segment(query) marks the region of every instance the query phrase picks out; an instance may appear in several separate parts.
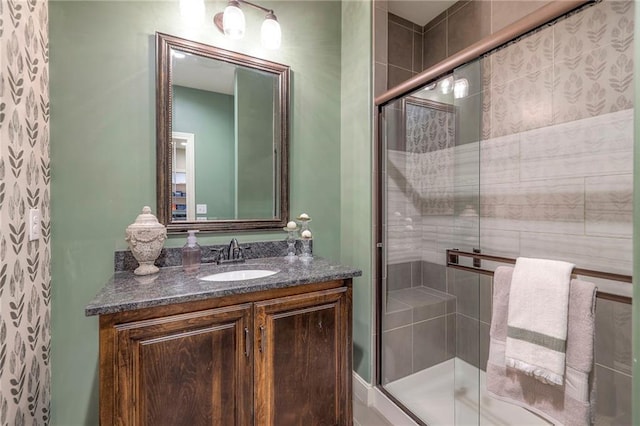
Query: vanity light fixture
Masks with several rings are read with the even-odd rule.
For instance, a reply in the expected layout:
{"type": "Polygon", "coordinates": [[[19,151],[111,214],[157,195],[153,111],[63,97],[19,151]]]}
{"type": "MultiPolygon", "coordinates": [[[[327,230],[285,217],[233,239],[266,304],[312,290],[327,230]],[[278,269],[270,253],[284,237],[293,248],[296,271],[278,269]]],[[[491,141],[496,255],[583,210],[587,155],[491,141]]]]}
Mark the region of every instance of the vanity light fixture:
{"type": "MultiPolygon", "coordinates": [[[[245,18],[243,13],[237,0],[230,0],[223,13],[223,33],[228,37],[232,39],[240,39],[244,36],[245,26],[245,18]]],[[[215,23],[215,16],[214,21],[215,23]]]]}
{"type": "Polygon", "coordinates": [[[228,37],[232,39],[240,39],[244,36],[245,26],[245,20],[244,15],[240,7],[241,4],[246,4],[267,13],[261,28],[261,40],[264,47],[270,49],[279,49],[281,42],[281,29],[273,10],[265,8],[257,4],[244,0],[229,0],[228,5],[223,12],[217,13],[214,17],[214,23],[218,29],[228,37]]]}

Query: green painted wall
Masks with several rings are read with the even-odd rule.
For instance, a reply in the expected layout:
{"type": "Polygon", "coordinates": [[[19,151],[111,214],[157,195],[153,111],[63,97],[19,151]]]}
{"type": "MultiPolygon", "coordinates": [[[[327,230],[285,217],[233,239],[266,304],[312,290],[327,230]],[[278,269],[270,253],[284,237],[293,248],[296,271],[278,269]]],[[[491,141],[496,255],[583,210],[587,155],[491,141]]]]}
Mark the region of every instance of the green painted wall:
{"type": "Polygon", "coordinates": [[[341,133],[342,144],[341,153],[341,262],[359,267],[363,272],[362,277],[354,280],[353,314],[354,356],[354,369],[365,380],[371,382],[373,289],[372,280],[372,257],[373,243],[371,230],[372,226],[372,97],[371,69],[372,63],[372,2],[357,0],[342,2],[342,24],[341,133]]]}
{"type": "Polygon", "coordinates": [[[174,86],[173,112],[174,116],[173,131],[191,133],[195,134],[195,170],[196,204],[207,204],[207,217],[229,219],[235,217],[235,155],[234,116],[234,96],[179,86],[174,86]]]}
{"type": "MultiPolygon", "coordinates": [[[[156,30],[291,65],[292,70],[290,175],[291,179],[291,211],[295,216],[304,210],[313,217],[314,249],[318,255],[340,260],[341,205],[340,162],[340,95],[341,3],[333,1],[289,1],[260,3],[275,10],[283,30],[283,45],[277,52],[265,52],[259,45],[259,30],[263,15],[250,9],[246,11],[247,33],[242,41],[228,41],[212,26],[211,17],[225,6],[225,2],[206,2],[206,18],[202,26],[181,21],[178,2],[64,1],[52,1],[49,6],[51,127],[52,293],[52,425],[96,425],[98,409],[98,320],[84,317],[84,307],[112,275],[114,250],[126,248],[123,232],[145,205],[155,206],[155,67],[154,34],[156,30]]],[[[241,242],[284,238],[284,232],[252,232],[198,236],[203,244],[227,242],[236,235],[241,242]]],[[[185,237],[171,237],[165,245],[175,247],[184,245],[185,237]]]]}
{"type": "Polygon", "coordinates": [[[239,172],[237,178],[237,210],[238,218],[243,219],[270,218],[274,216],[274,190],[275,186],[274,175],[274,146],[273,142],[274,130],[274,78],[270,75],[247,70],[238,69],[236,73],[236,88],[237,128],[238,132],[237,143],[237,163],[239,172]]]}

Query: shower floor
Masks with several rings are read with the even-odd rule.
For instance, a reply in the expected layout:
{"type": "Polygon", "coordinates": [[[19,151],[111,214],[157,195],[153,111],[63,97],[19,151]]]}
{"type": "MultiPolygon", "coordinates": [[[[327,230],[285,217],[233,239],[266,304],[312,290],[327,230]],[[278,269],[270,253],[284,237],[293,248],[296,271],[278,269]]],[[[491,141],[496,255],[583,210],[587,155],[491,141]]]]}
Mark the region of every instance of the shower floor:
{"type": "Polygon", "coordinates": [[[550,425],[545,420],[520,407],[497,400],[489,396],[485,390],[485,372],[479,370],[461,359],[453,358],[437,365],[389,383],[384,387],[415,414],[430,426],[461,426],[474,425],[527,426],[550,425]],[[478,387],[480,387],[480,402],[478,402],[478,387]],[[478,404],[480,404],[480,415],[478,415],[478,404]]]}

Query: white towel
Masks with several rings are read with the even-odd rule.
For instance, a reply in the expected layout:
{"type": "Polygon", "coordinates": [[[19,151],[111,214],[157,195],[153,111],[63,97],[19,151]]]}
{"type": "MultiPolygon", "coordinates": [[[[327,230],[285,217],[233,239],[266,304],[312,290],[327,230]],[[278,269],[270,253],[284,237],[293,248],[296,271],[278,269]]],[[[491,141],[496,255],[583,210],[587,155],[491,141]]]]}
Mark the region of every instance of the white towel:
{"type": "Polygon", "coordinates": [[[509,299],[505,356],[506,365],[528,374],[545,383],[562,385],[564,378],[570,280],[574,264],[560,261],[525,258],[518,258],[514,269],[509,299]]]}
{"type": "Polygon", "coordinates": [[[594,284],[573,279],[570,286],[565,380],[563,386],[551,386],[512,368],[507,368],[505,364],[505,347],[507,335],[508,307],[513,271],[512,267],[499,266],[495,271],[493,285],[493,303],[490,333],[490,347],[486,373],[486,386],[488,394],[501,400],[524,407],[543,417],[555,426],[580,426],[593,425],[595,410],[594,343],[596,290],[594,284]]]}

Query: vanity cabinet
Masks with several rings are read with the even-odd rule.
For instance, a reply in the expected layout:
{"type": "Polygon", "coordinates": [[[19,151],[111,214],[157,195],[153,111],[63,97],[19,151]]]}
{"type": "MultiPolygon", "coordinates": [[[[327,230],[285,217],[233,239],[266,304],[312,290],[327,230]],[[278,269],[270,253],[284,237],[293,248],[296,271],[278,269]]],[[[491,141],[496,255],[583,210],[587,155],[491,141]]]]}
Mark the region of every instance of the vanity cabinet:
{"type": "Polygon", "coordinates": [[[352,425],[351,380],[351,279],[347,279],[176,304],[100,316],[100,416],[102,425],[295,425],[352,425]]]}
{"type": "Polygon", "coordinates": [[[350,411],[351,392],[350,381],[351,374],[350,353],[351,341],[348,308],[349,297],[345,288],[269,300],[254,305],[255,322],[254,332],[259,338],[254,352],[255,368],[255,409],[256,425],[346,425],[352,423],[352,415],[350,411]]]}

